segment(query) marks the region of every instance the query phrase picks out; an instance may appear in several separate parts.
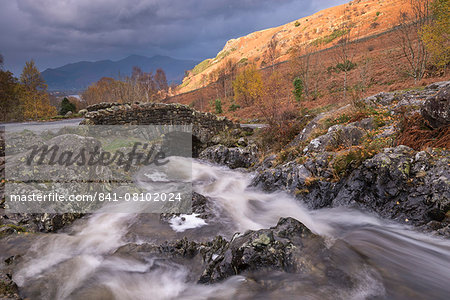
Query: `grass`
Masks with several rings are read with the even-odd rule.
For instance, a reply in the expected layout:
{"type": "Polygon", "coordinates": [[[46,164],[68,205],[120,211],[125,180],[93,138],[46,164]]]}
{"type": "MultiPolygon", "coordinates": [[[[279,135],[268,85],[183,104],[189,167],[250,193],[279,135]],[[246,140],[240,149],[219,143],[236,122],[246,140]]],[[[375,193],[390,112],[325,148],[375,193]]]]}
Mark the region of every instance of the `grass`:
{"type": "Polygon", "coordinates": [[[182,84],[180,86],[181,88],[185,87],[190,84],[191,80],[192,79],[186,79],[188,80],[184,80],[182,84]]]}
{"type": "Polygon", "coordinates": [[[216,55],[215,61],[219,61],[223,59],[230,54],[230,51],[226,50],[228,51],[220,51],[217,56],[216,55]]]}
{"type": "Polygon", "coordinates": [[[312,45],[317,46],[321,45],[325,45],[340,37],[344,36],[345,34],[349,33],[350,29],[336,29],[330,34],[324,37],[318,38],[311,42],[312,45]]]}
{"type": "Polygon", "coordinates": [[[193,75],[197,75],[204,71],[205,70],[210,66],[211,59],[206,59],[195,66],[192,71],[193,75]]]}

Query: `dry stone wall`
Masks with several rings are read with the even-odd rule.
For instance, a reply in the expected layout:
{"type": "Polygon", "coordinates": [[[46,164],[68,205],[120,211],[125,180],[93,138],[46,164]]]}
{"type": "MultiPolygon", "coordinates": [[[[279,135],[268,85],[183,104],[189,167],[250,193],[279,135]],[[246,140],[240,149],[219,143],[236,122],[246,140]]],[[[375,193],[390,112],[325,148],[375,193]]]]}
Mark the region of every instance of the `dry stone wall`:
{"type": "Polygon", "coordinates": [[[240,124],[236,124],[224,117],[220,117],[210,113],[203,113],[182,104],[146,103],[100,103],[88,107],[84,119],[80,124],[91,125],[118,125],[122,124],[143,125],[188,125],[192,124],[193,135],[202,143],[208,143],[211,138],[218,133],[224,130],[232,128],[238,128],[240,124]]]}

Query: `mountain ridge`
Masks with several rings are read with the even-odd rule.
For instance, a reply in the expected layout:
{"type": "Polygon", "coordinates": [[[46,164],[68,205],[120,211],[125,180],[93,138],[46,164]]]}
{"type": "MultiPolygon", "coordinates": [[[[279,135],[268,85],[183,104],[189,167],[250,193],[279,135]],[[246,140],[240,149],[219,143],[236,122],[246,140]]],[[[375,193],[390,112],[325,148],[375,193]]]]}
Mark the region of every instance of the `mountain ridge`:
{"type": "Polygon", "coordinates": [[[191,69],[199,61],[183,59],[176,59],[169,56],[161,55],[156,55],[149,57],[133,54],[116,61],[109,59],[94,61],[82,61],[71,63],[55,68],[48,68],[41,73],[48,86],[49,91],[80,91],[86,88],[103,77],[110,77],[117,78],[130,75],[133,66],[138,66],[145,72],[155,72],[157,68],[161,68],[165,71],[168,82],[180,83],[184,75],[185,70],[191,69]]]}

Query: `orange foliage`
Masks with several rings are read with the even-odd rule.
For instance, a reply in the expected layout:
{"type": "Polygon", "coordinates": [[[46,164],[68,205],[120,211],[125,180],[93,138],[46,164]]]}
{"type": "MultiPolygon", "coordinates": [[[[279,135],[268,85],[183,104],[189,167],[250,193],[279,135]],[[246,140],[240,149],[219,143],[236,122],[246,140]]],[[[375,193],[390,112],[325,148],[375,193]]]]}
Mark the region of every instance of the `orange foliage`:
{"type": "Polygon", "coordinates": [[[447,125],[437,129],[433,129],[429,127],[426,120],[418,113],[404,118],[400,124],[400,133],[397,140],[398,145],[405,145],[417,150],[422,150],[429,147],[436,148],[450,148],[450,126],[447,125]]]}

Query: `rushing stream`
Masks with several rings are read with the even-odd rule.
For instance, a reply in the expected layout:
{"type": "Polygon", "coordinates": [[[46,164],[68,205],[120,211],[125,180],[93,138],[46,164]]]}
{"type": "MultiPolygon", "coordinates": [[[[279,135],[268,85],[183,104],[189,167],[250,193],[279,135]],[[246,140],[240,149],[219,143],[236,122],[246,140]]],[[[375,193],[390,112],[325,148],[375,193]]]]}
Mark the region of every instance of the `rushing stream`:
{"type": "Polygon", "coordinates": [[[33,299],[277,299],[283,298],[288,299],[446,299],[450,293],[450,241],[419,233],[411,228],[389,222],[368,214],[343,208],[338,208],[309,211],[291,196],[281,192],[268,194],[249,186],[251,175],[194,160],[193,167],[193,186],[195,191],[213,200],[216,218],[204,221],[194,216],[175,219],[169,224],[161,223],[157,214],[96,213],[77,222],[65,231],[57,234],[46,234],[35,240],[13,275],[24,296],[33,299]],[[289,217],[299,220],[313,232],[326,238],[327,244],[333,254],[333,259],[355,277],[358,284],[350,289],[343,288],[339,290],[329,282],[314,282],[309,278],[302,278],[297,274],[275,272],[265,275],[264,281],[270,282],[272,288],[263,290],[248,276],[235,276],[216,284],[206,285],[196,283],[197,278],[191,275],[200,267],[196,264],[184,265],[177,262],[149,257],[145,261],[113,255],[116,249],[130,242],[139,243],[150,242],[156,244],[185,237],[191,240],[207,241],[219,234],[229,239],[237,232],[273,227],[280,217],[289,217]]]}

